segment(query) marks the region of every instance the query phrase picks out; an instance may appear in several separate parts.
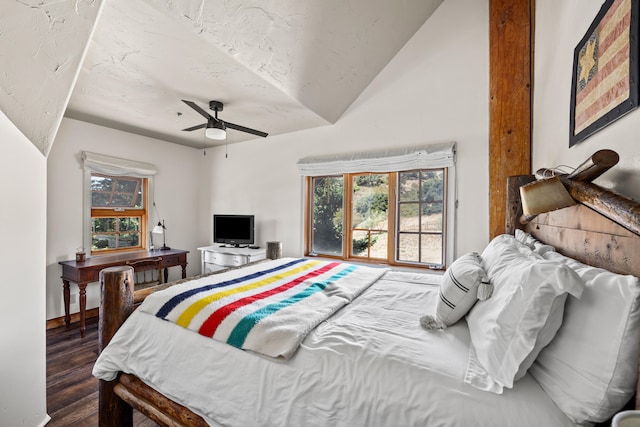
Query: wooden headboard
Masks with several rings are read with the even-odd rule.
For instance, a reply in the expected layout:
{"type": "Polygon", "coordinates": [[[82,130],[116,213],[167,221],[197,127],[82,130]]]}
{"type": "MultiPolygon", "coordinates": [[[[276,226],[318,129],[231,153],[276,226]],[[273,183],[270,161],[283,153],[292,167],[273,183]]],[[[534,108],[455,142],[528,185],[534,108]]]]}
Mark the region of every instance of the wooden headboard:
{"type": "Polygon", "coordinates": [[[563,254],[590,265],[607,269],[616,273],[629,274],[640,277],[640,220],[640,202],[628,198],[588,182],[577,181],[562,175],[561,180],[578,205],[539,215],[526,224],[521,224],[519,220],[522,214],[519,187],[536,179],[534,175],[520,175],[509,178],[507,186],[507,208],[506,233],[513,234],[518,227],[530,233],[539,240],[556,247],[563,254]]]}
{"type": "Polygon", "coordinates": [[[525,227],[525,231],[530,233],[539,240],[559,248],[559,252],[587,264],[605,268],[616,273],[631,274],[640,277],[640,237],[583,205],[578,205],[558,211],[541,215],[537,217],[525,227]]]}
{"type": "MultiPolygon", "coordinates": [[[[554,246],[558,252],[587,264],[622,274],[629,274],[640,277],[640,203],[588,182],[575,181],[565,176],[561,177],[564,185],[578,204],[574,206],[539,215],[526,224],[521,224],[522,209],[519,187],[536,179],[535,175],[520,175],[508,178],[507,191],[507,207],[506,232],[512,234],[519,228],[529,233],[542,242],[554,246]]],[[[638,363],[638,380],[636,386],[635,409],[640,409],[640,357],[638,363]]]]}

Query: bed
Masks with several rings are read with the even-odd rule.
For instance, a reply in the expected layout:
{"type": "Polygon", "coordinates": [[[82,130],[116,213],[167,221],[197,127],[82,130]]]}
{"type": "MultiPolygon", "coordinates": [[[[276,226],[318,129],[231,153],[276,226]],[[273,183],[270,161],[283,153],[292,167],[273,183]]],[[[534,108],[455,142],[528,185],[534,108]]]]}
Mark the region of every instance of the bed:
{"type": "MultiPolygon", "coordinates": [[[[515,193],[510,192],[508,234],[494,238],[487,248],[456,261],[444,275],[391,271],[387,269],[306,259],[284,258],[185,281],[152,294],[133,312],[133,296],[127,270],[107,272],[101,279],[104,294],[101,306],[101,352],[93,372],[100,380],[100,426],[130,426],[132,406],[162,425],[265,426],[464,426],[473,425],[564,426],[589,425],[606,420],[629,403],[636,389],[638,350],[640,339],[640,289],[637,256],[640,239],[626,224],[637,222],[637,203],[621,198],[636,209],[634,217],[620,225],[582,205],[538,216],[522,230],[515,219],[521,213],[515,193]],[[328,293],[329,305],[312,299],[303,310],[286,313],[265,338],[252,338],[241,319],[225,325],[230,310],[213,322],[224,303],[207,311],[202,308],[222,299],[230,283],[245,290],[258,281],[268,281],[265,270],[281,275],[302,268],[324,269],[313,282],[325,288],[312,294],[321,299],[328,293]],[[439,314],[450,270],[481,286],[491,284],[490,296],[470,303],[470,308],[441,329],[427,329],[420,319],[439,314]],[[529,282],[537,281],[536,294],[529,299],[504,291],[517,263],[529,282]],[[504,307],[521,298],[514,311],[531,313],[527,321],[503,334],[499,325],[505,318],[504,307]],[[334,285],[349,268],[359,271],[358,285],[342,293],[334,285]],[[293,317],[305,318],[300,330],[289,331],[293,317]],[[203,287],[214,291],[201,304],[203,287]],[[236,331],[245,327],[243,339],[232,339],[236,331]],[[599,269],[602,265],[613,266],[611,272],[599,269]]],[[[278,302],[299,298],[300,291],[292,288],[278,302]]],[[[267,308],[239,309],[240,319],[267,308]]],[[[249,322],[251,327],[261,324],[264,315],[249,322]]],[[[264,290],[255,288],[251,295],[263,295],[264,290]]],[[[513,177],[519,186],[523,177],[513,177]]],[[[246,305],[234,301],[235,308],[246,305]]]]}

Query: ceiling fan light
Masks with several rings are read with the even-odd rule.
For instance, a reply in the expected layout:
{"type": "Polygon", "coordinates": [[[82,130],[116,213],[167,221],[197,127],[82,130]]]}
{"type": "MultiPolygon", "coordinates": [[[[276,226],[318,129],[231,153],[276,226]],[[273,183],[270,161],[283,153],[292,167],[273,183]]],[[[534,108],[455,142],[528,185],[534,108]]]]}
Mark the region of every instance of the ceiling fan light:
{"type": "Polygon", "coordinates": [[[207,126],[205,133],[205,136],[209,139],[222,140],[226,139],[226,132],[224,124],[221,120],[212,124],[211,121],[207,126]]]}
{"type": "Polygon", "coordinates": [[[226,138],[226,131],[221,129],[215,128],[207,128],[206,131],[206,136],[208,139],[223,140],[226,138]]]}

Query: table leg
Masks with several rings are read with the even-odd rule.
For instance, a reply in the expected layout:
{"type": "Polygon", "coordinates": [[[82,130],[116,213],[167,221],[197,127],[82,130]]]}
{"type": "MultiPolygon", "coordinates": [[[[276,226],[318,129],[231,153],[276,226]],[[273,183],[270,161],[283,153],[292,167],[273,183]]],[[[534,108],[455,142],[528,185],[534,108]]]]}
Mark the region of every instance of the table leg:
{"type": "Polygon", "coordinates": [[[70,322],[71,318],[70,313],[70,285],[68,280],[63,280],[63,295],[65,315],[64,319],[67,330],[70,326],[70,322]]]}
{"type": "Polygon", "coordinates": [[[168,268],[165,268],[164,271],[164,283],[167,283],[168,281],[168,277],[169,273],[168,268]]]}
{"type": "Polygon", "coordinates": [[[185,263],[186,264],[181,264],[182,272],[182,279],[185,279],[186,277],[186,270],[187,264],[185,263]]]}
{"type": "Polygon", "coordinates": [[[80,329],[81,337],[85,337],[86,327],[86,291],[87,283],[78,283],[79,291],[79,304],[80,314],[79,312],[80,318],[80,329]]]}

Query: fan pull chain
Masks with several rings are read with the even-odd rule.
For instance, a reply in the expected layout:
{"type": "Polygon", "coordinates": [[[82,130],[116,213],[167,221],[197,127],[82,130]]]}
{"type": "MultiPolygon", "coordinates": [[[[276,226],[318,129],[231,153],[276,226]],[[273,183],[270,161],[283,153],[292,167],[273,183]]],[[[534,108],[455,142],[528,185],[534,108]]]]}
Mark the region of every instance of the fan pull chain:
{"type": "Polygon", "coordinates": [[[203,155],[206,156],[206,129],[204,133],[203,131],[203,155]]]}

